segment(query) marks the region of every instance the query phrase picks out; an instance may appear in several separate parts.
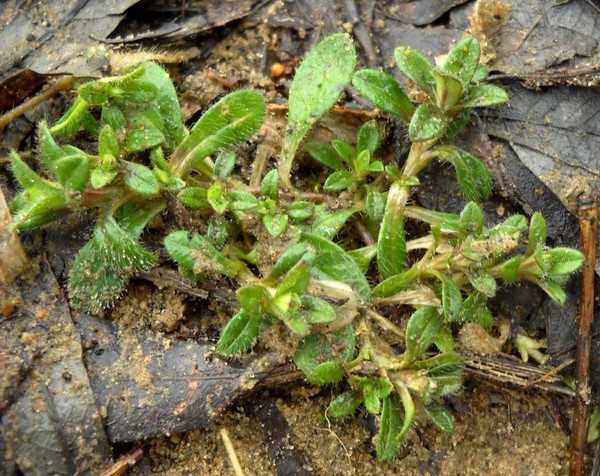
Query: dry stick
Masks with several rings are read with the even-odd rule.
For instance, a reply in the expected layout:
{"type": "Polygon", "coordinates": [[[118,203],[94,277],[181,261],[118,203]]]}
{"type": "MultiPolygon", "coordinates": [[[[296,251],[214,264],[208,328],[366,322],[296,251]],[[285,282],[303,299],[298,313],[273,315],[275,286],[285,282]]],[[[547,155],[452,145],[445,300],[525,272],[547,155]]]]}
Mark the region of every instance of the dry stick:
{"type": "Polygon", "coordinates": [[[590,363],[591,337],[591,325],[593,321],[595,264],[598,210],[596,197],[591,198],[585,194],[580,194],[578,210],[581,237],[582,251],[585,259],[582,270],[581,283],[581,291],[577,324],[576,375],[577,385],[570,453],[570,476],[579,476],[584,474],[584,458],[587,440],[587,427],[591,410],[590,391],[588,380],[590,363]]]}
{"type": "Polygon", "coordinates": [[[0,128],[5,126],[31,109],[62,91],[71,89],[73,83],[73,79],[72,75],[58,80],[52,85],[41,93],[9,111],[0,117],[0,128]]]}
{"type": "Polygon", "coordinates": [[[244,476],[244,473],[230,438],[226,429],[222,428],[220,432],[225,448],[236,476],[244,476]]]}
{"type": "Polygon", "coordinates": [[[139,448],[121,457],[117,462],[102,472],[100,476],[118,476],[123,474],[137,463],[143,456],[143,448],[139,448]]]}

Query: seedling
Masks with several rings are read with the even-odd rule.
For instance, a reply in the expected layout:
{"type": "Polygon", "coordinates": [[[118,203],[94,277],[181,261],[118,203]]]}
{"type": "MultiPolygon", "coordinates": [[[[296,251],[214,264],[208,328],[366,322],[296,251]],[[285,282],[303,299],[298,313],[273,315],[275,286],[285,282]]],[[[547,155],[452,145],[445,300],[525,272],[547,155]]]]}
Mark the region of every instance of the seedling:
{"type": "MultiPolygon", "coordinates": [[[[224,276],[236,283],[237,308],[222,333],[216,349],[227,356],[250,350],[269,326],[283,326],[299,340],[292,359],[315,385],[337,384],[340,391],[326,411],[332,417],[350,416],[360,405],[380,419],[377,454],[383,460],[394,457],[408,434],[418,409],[445,432],[452,432],[454,421],[440,398],[460,388],[464,364],[454,349],[453,332],[466,322],[477,322],[489,330],[494,321],[486,301],[496,293],[498,282],[534,282],[559,304],[565,303],[564,283],[582,265],[582,254],[570,248],[550,248],[546,242],[546,222],[537,211],[529,221],[522,215],[513,215],[494,227],[486,227],[478,204],[493,191],[489,172],[479,159],[449,142],[466,126],[473,108],[501,104],[509,99],[502,89],[482,82],[488,71],[479,62],[479,44],[472,37],[459,42],[439,69],[408,47],[396,48],[396,63],[416,90],[410,93],[420,101],[415,104],[394,77],[376,70],[354,71],[356,55],[351,38],[344,33],[325,38],[299,67],[290,90],[288,126],[277,166],[265,174],[258,192],[236,177],[236,145],[250,139],[264,121],[265,105],[259,93],[241,90],[227,95],[206,112],[188,134],[185,130],[173,85],[164,70],[154,63],[145,63],[122,76],[103,79],[80,85],[75,103],[54,126],[40,124],[40,156],[50,179],[34,172],[15,152],[10,153],[14,174],[24,190],[12,201],[13,229],[39,226],[69,212],[95,208],[98,215],[92,239],[81,249],[71,270],[69,289],[71,305],[94,313],[111,304],[123,291],[130,276],[157,263],[159,258],[140,243],[146,225],[166,208],[166,195],[174,195],[189,209],[203,209],[208,221],[205,232],[178,229],[165,235],[164,247],[183,275],[195,279],[224,276]],[[401,169],[376,157],[381,133],[375,120],[361,126],[355,144],[335,139],[331,144],[307,143],[304,148],[326,171],[310,185],[310,195],[294,187],[292,170],[306,133],[333,106],[349,83],[378,108],[406,123],[412,147],[401,169]],[[469,201],[460,214],[443,213],[408,204],[419,174],[435,159],[453,164],[461,192],[469,201]],[[343,247],[335,239],[350,217],[377,240],[343,240],[343,247]],[[312,201],[315,190],[347,196],[351,205],[334,210],[312,201]],[[65,143],[83,128],[97,145],[97,151],[87,152],[65,143]],[[406,310],[407,322],[402,331],[382,314],[390,305],[406,310]],[[420,222],[427,231],[423,236],[407,235],[406,220],[420,222]]],[[[521,342],[524,355],[538,357],[533,342],[521,342]]]]}

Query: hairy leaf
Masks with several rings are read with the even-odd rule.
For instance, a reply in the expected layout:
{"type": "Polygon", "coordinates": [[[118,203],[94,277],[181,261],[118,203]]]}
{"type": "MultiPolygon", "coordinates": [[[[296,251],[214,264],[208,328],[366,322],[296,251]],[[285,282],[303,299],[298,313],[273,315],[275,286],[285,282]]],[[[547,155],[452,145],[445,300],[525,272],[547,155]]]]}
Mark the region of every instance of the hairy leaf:
{"type": "Polygon", "coordinates": [[[460,78],[465,85],[471,81],[479,65],[480,51],[479,41],[473,37],[468,37],[459,42],[450,52],[442,68],[447,73],[451,74],[460,78]]]}
{"type": "Polygon", "coordinates": [[[239,354],[251,348],[258,337],[260,328],[260,317],[249,313],[245,310],[241,310],[231,318],[223,330],[217,345],[217,351],[225,355],[234,355],[239,354]]]}
{"type": "Polygon", "coordinates": [[[260,94],[254,91],[246,90],[239,90],[227,95],[211,107],[198,121],[191,130],[190,135],[183,140],[173,153],[170,160],[171,172],[180,177],[186,177],[195,167],[207,175],[212,175],[212,168],[203,162],[208,157],[226,148],[240,143],[250,138],[259,128],[264,120],[265,112],[265,105],[264,100],[260,94]]]}
{"type": "Polygon", "coordinates": [[[362,70],[355,73],[352,80],[353,86],[358,90],[360,94],[380,110],[398,117],[407,125],[414,111],[414,106],[398,82],[390,74],[375,70],[362,70]]]}

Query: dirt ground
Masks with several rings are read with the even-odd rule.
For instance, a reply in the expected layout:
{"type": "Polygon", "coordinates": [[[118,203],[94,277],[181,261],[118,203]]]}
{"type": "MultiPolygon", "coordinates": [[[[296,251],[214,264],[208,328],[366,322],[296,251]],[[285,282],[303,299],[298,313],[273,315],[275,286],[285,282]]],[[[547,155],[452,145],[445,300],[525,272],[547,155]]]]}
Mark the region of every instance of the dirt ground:
{"type": "MultiPolygon", "coordinates": [[[[520,393],[471,381],[471,388],[460,393],[458,397],[469,410],[457,424],[455,433],[448,436],[429,426],[418,426],[413,429],[400,458],[390,462],[379,463],[374,456],[374,448],[369,430],[354,417],[339,421],[327,420],[324,415],[329,396],[323,395],[312,398],[295,397],[287,398],[258,397],[244,409],[231,412],[214,422],[209,427],[155,440],[149,443],[151,466],[136,470],[133,474],[143,474],[149,470],[154,474],[183,475],[195,474],[214,475],[235,475],[219,432],[224,428],[229,435],[245,475],[278,475],[269,454],[260,424],[255,417],[247,413],[252,407],[265,399],[273,402],[286,418],[293,430],[292,445],[305,456],[307,474],[322,475],[438,475],[442,476],[473,475],[508,475],[531,476],[562,475],[568,474],[568,438],[558,423],[558,417],[551,398],[547,395],[520,393]]],[[[559,407],[564,409],[570,406],[568,400],[558,400],[559,407]]]]}

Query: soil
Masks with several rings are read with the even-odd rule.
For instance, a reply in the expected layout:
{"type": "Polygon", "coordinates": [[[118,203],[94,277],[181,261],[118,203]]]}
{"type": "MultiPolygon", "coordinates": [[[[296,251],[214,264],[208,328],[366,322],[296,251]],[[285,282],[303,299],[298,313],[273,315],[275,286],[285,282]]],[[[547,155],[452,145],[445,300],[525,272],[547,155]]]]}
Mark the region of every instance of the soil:
{"type": "MultiPolygon", "coordinates": [[[[324,413],[330,397],[325,394],[310,398],[300,396],[287,398],[259,397],[242,409],[228,413],[205,428],[154,440],[149,445],[152,473],[172,475],[201,474],[214,476],[234,473],[220,434],[223,429],[228,432],[245,475],[278,475],[272,459],[268,456],[267,445],[258,419],[250,413],[253,407],[267,401],[274,403],[292,427],[293,436],[289,444],[305,456],[307,474],[322,475],[438,475],[442,476],[473,475],[504,475],[539,476],[568,474],[568,437],[560,427],[552,399],[547,395],[521,393],[470,381],[471,388],[463,391],[456,397],[469,409],[457,424],[454,434],[446,435],[432,426],[416,424],[399,458],[390,462],[378,462],[374,455],[374,447],[369,430],[356,416],[339,421],[326,419],[324,413]]],[[[568,401],[559,401],[558,405],[566,409],[570,406],[568,401]]],[[[142,475],[147,469],[132,473],[142,475]]]]}

